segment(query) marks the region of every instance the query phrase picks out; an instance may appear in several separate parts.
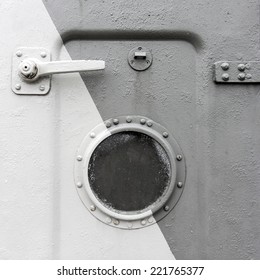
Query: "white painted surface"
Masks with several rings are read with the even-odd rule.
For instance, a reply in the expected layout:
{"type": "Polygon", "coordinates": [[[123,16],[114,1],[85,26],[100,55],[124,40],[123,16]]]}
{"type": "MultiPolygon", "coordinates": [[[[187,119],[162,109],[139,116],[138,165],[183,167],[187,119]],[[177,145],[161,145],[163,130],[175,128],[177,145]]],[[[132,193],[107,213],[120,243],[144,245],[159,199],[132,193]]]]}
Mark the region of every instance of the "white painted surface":
{"type": "Polygon", "coordinates": [[[1,15],[0,20],[1,38],[0,75],[0,158],[0,259],[157,259],[170,259],[174,258],[160,230],[157,225],[140,230],[128,231],[119,230],[105,225],[93,218],[80,201],[73,183],[73,166],[76,150],[86,133],[102,120],[79,74],[57,75],[53,77],[51,93],[46,96],[17,96],[11,90],[11,59],[12,53],[18,46],[39,47],[44,47],[51,50],[53,60],[71,59],[62,44],[61,39],[41,1],[37,0],[17,1],[1,1],[0,6],[1,15]]]}

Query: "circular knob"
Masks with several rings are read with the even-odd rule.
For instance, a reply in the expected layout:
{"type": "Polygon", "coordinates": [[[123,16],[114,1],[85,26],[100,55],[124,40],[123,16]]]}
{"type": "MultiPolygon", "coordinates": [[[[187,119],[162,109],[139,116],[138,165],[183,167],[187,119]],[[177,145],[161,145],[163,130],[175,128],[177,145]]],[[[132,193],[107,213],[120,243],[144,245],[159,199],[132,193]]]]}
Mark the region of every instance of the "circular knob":
{"type": "Polygon", "coordinates": [[[38,72],[38,68],[36,63],[32,60],[27,59],[27,60],[22,61],[19,66],[19,73],[22,78],[26,79],[31,80],[35,78],[38,72]]]}

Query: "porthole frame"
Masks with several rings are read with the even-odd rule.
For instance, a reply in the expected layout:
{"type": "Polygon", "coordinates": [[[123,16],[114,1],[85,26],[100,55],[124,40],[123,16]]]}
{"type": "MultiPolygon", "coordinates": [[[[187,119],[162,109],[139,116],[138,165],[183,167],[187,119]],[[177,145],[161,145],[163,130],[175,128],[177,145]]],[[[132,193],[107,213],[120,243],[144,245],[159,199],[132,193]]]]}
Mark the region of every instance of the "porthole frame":
{"type": "Polygon", "coordinates": [[[75,159],[74,178],[77,191],[83,203],[90,212],[99,220],[109,225],[124,229],[133,229],[142,228],[146,226],[151,225],[157,222],[169,213],[177,203],[182,193],[184,188],[186,172],[184,156],[177,142],[164,127],[148,118],[141,116],[122,116],[107,120],[94,128],[86,135],[77,151],[75,159]],[[145,134],[153,138],[163,147],[167,154],[170,161],[171,169],[171,175],[170,184],[167,190],[160,200],[155,203],[144,212],[140,211],[132,212],[112,210],[105,206],[97,199],[90,186],[88,178],[88,165],[92,154],[98,145],[105,139],[113,134],[122,132],[123,131],[133,131],[145,134]]]}

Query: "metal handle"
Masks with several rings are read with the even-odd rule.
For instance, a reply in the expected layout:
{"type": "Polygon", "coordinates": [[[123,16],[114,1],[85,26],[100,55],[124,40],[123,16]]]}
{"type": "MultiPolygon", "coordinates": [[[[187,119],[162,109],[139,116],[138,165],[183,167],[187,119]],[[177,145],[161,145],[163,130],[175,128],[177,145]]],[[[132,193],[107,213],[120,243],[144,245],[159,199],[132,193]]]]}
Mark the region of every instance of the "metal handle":
{"type": "Polygon", "coordinates": [[[37,59],[33,58],[27,58],[20,63],[19,68],[19,74],[23,79],[32,81],[38,79],[39,77],[54,74],[64,73],[81,72],[90,71],[101,70],[105,68],[105,62],[101,60],[75,60],[61,61],[43,62],[37,59]]]}

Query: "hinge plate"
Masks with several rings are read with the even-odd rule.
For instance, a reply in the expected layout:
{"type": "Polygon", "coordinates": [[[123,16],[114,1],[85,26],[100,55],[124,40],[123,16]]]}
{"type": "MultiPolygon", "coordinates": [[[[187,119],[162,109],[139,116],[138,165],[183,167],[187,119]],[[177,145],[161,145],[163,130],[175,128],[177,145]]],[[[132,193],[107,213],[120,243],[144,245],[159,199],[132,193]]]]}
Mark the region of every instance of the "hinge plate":
{"type": "Polygon", "coordinates": [[[214,64],[214,79],[216,83],[260,83],[260,61],[219,61],[215,63],[214,64]]]}
{"type": "Polygon", "coordinates": [[[32,57],[44,62],[48,62],[51,61],[51,55],[49,51],[44,48],[36,48],[22,47],[17,49],[14,53],[13,57],[12,70],[12,91],[19,95],[43,95],[47,94],[50,90],[51,84],[51,76],[46,76],[40,77],[36,81],[32,81],[28,82],[23,80],[18,73],[19,66],[22,61],[27,58],[31,58],[32,57]]]}

